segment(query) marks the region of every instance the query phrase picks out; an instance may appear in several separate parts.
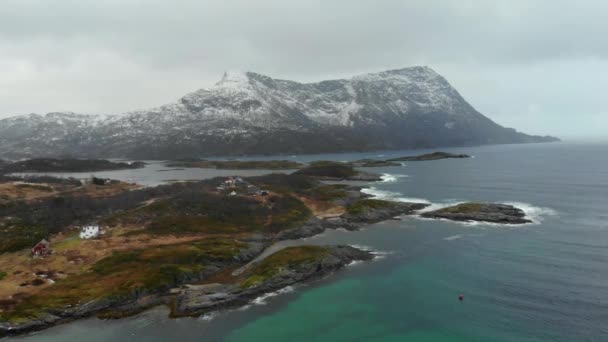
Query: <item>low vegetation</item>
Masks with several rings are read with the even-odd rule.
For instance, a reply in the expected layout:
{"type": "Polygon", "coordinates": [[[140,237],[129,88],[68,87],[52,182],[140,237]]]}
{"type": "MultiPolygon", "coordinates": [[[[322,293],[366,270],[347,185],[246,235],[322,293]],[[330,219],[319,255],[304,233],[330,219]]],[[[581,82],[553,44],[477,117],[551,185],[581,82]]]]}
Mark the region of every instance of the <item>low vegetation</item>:
{"type": "Polygon", "coordinates": [[[340,179],[352,177],[357,175],[359,173],[349,164],[344,163],[329,161],[318,161],[310,164],[310,165],[295,172],[295,174],[315,177],[326,178],[335,178],[340,179]]]}
{"type": "Polygon", "coordinates": [[[4,279],[7,275],[7,273],[2,271],[0,271],[0,281],[4,279]]]}
{"type": "Polygon", "coordinates": [[[248,272],[248,276],[240,285],[244,288],[249,288],[261,283],[277,274],[283,270],[296,267],[300,265],[317,261],[327,255],[328,251],[327,247],[315,246],[298,246],[283,249],[267,257],[262,261],[251,268],[248,272]]]}
{"type": "Polygon", "coordinates": [[[144,223],[146,228],[136,233],[167,234],[175,235],[186,234],[231,234],[251,232],[267,232],[274,233],[303,222],[311,215],[310,210],[299,200],[291,196],[270,196],[267,201],[262,202],[250,197],[238,196],[227,196],[213,193],[185,192],[177,195],[128,212],[124,212],[111,217],[103,222],[113,225],[120,223],[125,224],[144,223]]]}
{"type": "MultiPolygon", "coordinates": [[[[243,254],[252,253],[246,239],[254,233],[261,233],[270,238],[283,231],[306,223],[314,214],[318,217],[342,215],[352,191],[346,184],[327,184],[304,174],[276,174],[246,178],[233,187],[253,185],[264,192],[232,194],[218,185],[225,184],[226,178],[220,178],[137,189],[117,187],[115,192],[105,192],[112,186],[112,182],[71,186],[39,182],[17,187],[42,192],[52,189],[50,196],[0,202],[0,269],[11,275],[0,285],[0,321],[23,322],[43,317],[49,312],[64,311],[84,305],[109,304],[113,309],[117,304],[152,294],[163,293],[181,284],[209,280],[202,277],[233,270],[243,266],[243,254]],[[49,240],[54,253],[47,257],[32,259],[28,250],[43,238],[49,240]],[[78,237],[78,227],[94,223],[102,226],[104,234],[95,239],[83,240],[78,237]]],[[[317,260],[328,253],[324,247],[304,246],[285,249],[272,255],[237,277],[230,277],[231,281],[246,287],[251,287],[283,270],[317,260]]],[[[332,169],[335,165],[314,163],[319,167],[332,169]]]]}
{"type": "Polygon", "coordinates": [[[480,203],[469,202],[467,203],[462,203],[457,205],[444,208],[437,210],[436,213],[473,213],[478,212],[482,208],[482,204],[480,203]]]}
{"type": "Polygon", "coordinates": [[[391,207],[395,205],[393,202],[375,199],[364,199],[355,202],[347,206],[347,213],[354,215],[361,214],[373,209],[378,209],[391,207]]]}
{"type": "Polygon", "coordinates": [[[270,190],[276,193],[287,194],[306,191],[320,185],[320,182],[304,175],[298,174],[283,174],[278,173],[252,177],[247,178],[248,181],[262,188],[270,190]]]}
{"type": "Polygon", "coordinates": [[[23,224],[18,222],[11,222],[8,220],[4,219],[4,223],[0,225],[0,254],[19,251],[23,249],[32,248],[37,243],[48,236],[48,231],[44,226],[23,224]]]}
{"type": "Polygon", "coordinates": [[[332,185],[327,185],[315,187],[311,189],[301,192],[300,193],[318,201],[326,201],[328,202],[347,197],[348,195],[346,190],[348,187],[347,185],[339,184],[330,184],[332,185]]]}
{"type": "Polygon", "coordinates": [[[7,312],[0,313],[0,320],[15,322],[41,317],[50,310],[66,308],[92,301],[107,300],[111,301],[169,288],[188,280],[196,280],[207,264],[234,263],[234,258],[246,244],[232,239],[211,238],[189,243],[165,246],[158,246],[140,250],[116,252],[93,265],[89,271],[59,280],[52,286],[45,287],[39,292],[18,302],[7,312]]]}

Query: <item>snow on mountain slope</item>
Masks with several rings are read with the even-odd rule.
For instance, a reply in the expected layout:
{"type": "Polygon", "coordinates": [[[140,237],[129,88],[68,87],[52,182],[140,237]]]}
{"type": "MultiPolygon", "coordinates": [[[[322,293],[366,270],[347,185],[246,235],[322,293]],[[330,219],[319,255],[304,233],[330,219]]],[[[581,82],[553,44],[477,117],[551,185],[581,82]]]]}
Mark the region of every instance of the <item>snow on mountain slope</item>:
{"type": "Polygon", "coordinates": [[[544,141],[553,140],[547,137],[533,137],[499,126],[476,111],[444,78],[428,67],[412,67],[357,76],[350,79],[333,80],[305,84],[291,81],[274,79],[257,73],[236,71],[226,72],[221,80],[212,87],[200,89],[181,98],[175,103],[148,110],[130,112],[113,116],[93,116],[70,113],[50,113],[44,116],[33,114],[0,120],[0,154],[8,157],[57,155],[154,157],[228,154],[345,151],[386,148],[400,148],[544,141]]]}

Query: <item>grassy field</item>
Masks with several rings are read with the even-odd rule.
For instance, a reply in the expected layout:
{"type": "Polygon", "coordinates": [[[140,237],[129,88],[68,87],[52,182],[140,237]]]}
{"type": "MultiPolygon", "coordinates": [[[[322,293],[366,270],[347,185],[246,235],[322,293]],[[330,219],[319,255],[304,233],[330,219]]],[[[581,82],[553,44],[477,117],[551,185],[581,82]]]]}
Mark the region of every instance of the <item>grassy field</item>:
{"type": "MultiPolygon", "coordinates": [[[[115,184],[106,189],[102,186],[82,186],[68,193],[62,192],[32,201],[10,201],[0,206],[0,321],[21,322],[43,316],[50,310],[61,310],[91,302],[105,301],[118,302],[171,288],[190,281],[197,282],[204,270],[214,270],[219,278],[230,279],[246,287],[252,286],[286,268],[313,261],[325,255],[326,249],[319,247],[294,247],[277,252],[255,266],[242,277],[232,279],[229,271],[241,266],[235,256],[249,245],[240,241],[254,233],[263,233],[270,236],[304,223],[315,215],[335,216],[344,213],[344,204],[335,204],[350,194],[347,185],[325,185],[309,176],[279,174],[248,178],[247,181],[269,191],[268,196],[228,196],[214,191],[221,178],[185,184],[173,184],[150,188],[134,189],[126,184],[115,184]],[[97,239],[83,240],[78,237],[78,226],[94,221],[104,227],[105,234],[97,239]],[[28,249],[43,238],[50,240],[54,254],[40,258],[32,258],[28,249]]],[[[47,192],[40,183],[40,188],[27,186],[21,189],[47,192]]],[[[359,203],[358,207],[378,205],[371,201],[359,203]]]]}
{"type": "Polygon", "coordinates": [[[88,271],[63,279],[16,303],[10,309],[0,313],[0,319],[15,322],[43,316],[48,310],[59,309],[98,300],[118,300],[144,292],[152,292],[168,288],[180,283],[187,279],[195,279],[207,264],[222,262],[227,263],[234,262],[234,257],[246,244],[233,239],[217,238],[209,238],[189,243],[150,247],[145,249],[116,252],[92,265],[88,271]]]}
{"type": "Polygon", "coordinates": [[[139,224],[146,228],[134,233],[143,233],[161,235],[201,234],[232,234],[258,232],[264,232],[275,233],[306,221],[311,215],[310,210],[298,199],[288,195],[272,195],[262,201],[247,196],[227,196],[218,194],[194,192],[181,194],[168,199],[164,199],[134,210],[120,213],[102,221],[108,225],[127,224],[139,224]]]}

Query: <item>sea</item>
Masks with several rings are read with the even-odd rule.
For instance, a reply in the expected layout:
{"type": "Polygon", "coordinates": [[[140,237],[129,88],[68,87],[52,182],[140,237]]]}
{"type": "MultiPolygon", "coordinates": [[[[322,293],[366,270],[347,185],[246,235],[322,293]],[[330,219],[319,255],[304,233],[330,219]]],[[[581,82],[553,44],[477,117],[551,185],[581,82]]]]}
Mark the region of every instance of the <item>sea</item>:
{"type": "MultiPolygon", "coordinates": [[[[374,261],[354,263],[342,271],[314,283],[292,287],[258,298],[240,309],[210,313],[196,318],[168,319],[166,308],[159,307],[130,318],[118,320],[87,319],[59,326],[27,336],[10,338],[18,341],[53,342],[60,341],[366,341],[608,341],[608,145],[599,143],[563,143],[508,145],[444,149],[449,152],[470,154],[473,158],[404,163],[400,166],[366,169],[384,174],[384,182],[364,183],[367,192],[379,198],[401,201],[425,201],[435,208],[466,201],[479,201],[509,203],[524,209],[534,223],[517,226],[464,223],[408,217],[367,226],[360,231],[330,230],[318,236],[299,241],[285,241],[272,249],[301,244],[347,244],[371,250],[378,255],[374,261]]],[[[228,174],[261,174],[269,171],[227,171],[194,169],[170,170],[158,162],[151,162],[145,169],[94,173],[99,176],[155,185],[171,180],[199,179],[228,174]]],[[[257,159],[326,160],[344,161],[366,158],[382,159],[428,152],[418,150],[347,154],[265,157],[257,159]]]]}

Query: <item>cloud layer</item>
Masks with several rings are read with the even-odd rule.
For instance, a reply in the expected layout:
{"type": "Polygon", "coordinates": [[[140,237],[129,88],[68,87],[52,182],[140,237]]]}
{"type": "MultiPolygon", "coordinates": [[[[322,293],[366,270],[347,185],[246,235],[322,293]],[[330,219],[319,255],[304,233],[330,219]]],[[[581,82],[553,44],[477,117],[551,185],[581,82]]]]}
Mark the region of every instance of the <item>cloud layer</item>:
{"type": "Polygon", "coordinates": [[[305,81],[314,81],[413,65],[429,65],[445,77],[480,111],[500,123],[533,133],[569,136],[608,136],[608,104],[603,93],[608,87],[608,24],[605,20],[608,3],[596,1],[527,0],[391,1],[315,0],[219,1],[176,0],[172,1],[4,0],[0,11],[0,117],[36,112],[71,111],[90,113],[114,113],[156,106],[173,101],[188,92],[215,83],[226,69],[250,70],[276,77],[305,81]]]}

